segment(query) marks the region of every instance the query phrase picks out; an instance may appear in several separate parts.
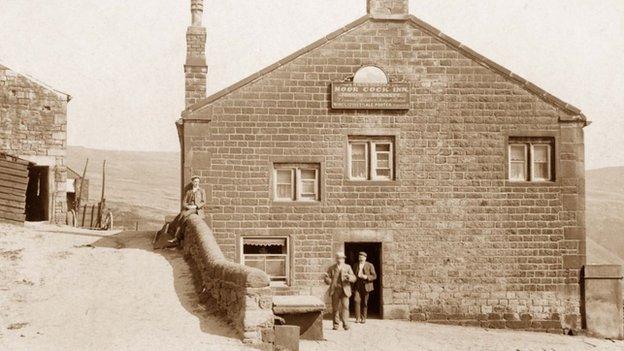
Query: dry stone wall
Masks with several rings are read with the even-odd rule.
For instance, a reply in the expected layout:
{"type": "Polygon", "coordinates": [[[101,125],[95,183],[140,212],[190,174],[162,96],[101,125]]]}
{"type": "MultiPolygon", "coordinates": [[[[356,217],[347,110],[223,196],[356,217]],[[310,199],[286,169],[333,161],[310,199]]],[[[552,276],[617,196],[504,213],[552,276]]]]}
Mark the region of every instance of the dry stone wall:
{"type": "Polygon", "coordinates": [[[184,251],[186,256],[197,270],[208,305],[216,308],[234,327],[244,342],[261,347],[269,347],[273,341],[273,326],[274,320],[272,294],[267,275],[262,271],[228,261],[222,253],[210,229],[201,218],[192,214],[187,223],[184,244],[184,251]]]}

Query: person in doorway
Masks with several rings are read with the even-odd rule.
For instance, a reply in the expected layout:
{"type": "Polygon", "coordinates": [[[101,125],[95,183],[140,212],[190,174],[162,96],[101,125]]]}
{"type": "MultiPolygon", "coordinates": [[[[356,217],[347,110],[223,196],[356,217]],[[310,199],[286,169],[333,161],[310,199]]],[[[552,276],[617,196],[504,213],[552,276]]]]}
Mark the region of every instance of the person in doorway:
{"type": "Polygon", "coordinates": [[[191,177],[192,187],[185,194],[183,202],[183,206],[181,211],[169,226],[169,233],[173,232],[174,238],[168,242],[177,244],[181,241],[184,235],[186,221],[191,214],[196,214],[201,218],[205,218],[205,214],[203,208],[206,203],[206,194],[204,189],[200,188],[200,178],[196,176],[191,177]]]}
{"type": "Polygon", "coordinates": [[[325,283],[329,285],[329,293],[332,303],[333,327],[334,330],[338,330],[341,323],[345,330],[349,330],[348,320],[349,316],[349,299],[352,293],[351,290],[351,284],[355,282],[356,278],[351,267],[345,263],[346,255],[342,252],[338,252],[336,255],[336,263],[328,268],[327,272],[324,277],[325,283]]]}
{"type": "Polygon", "coordinates": [[[354,264],[353,269],[357,277],[354,287],[355,317],[357,323],[366,323],[369,293],[374,290],[374,286],[373,281],[377,279],[375,268],[370,262],[367,262],[367,252],[359,252],[358,257],[358,262],[354,264]]]}

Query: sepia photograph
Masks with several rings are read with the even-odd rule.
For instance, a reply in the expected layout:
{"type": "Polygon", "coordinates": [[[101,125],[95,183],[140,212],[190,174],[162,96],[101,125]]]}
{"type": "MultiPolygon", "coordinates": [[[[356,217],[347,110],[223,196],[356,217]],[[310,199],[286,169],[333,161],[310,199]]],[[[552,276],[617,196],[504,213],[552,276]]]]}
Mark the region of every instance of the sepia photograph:
{"type": "Polygon", "coordinates": [[[0,0],[0,351],[234,351],[238,350],[289,351],[624,351],[624,0],[0,0]]]}

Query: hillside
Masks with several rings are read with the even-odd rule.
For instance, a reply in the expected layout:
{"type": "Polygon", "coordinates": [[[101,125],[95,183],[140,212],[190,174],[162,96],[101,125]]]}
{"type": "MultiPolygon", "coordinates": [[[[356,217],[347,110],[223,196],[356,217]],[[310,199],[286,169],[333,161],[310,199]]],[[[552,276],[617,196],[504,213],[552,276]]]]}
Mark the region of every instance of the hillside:
{"type": "MultiPolygon", "coordinates": [[[[89,158],[88,176],[91,182],[90,189],[91,201],[98,201],[101,192],[102,160],[107,159],[106,196],[108,203],[113,209],[117,223],[125,219],[127,226],[133,226],[138,219],[140,229],[149,230],[158,228],[162,223],[165,215],[177,212],[179,205],[179,154],[175,152],[140,152],[97,150],[80,147],[69,147],[67,164],[78,173],[82,173],[85,160],[89,158]]],[[[624,264],[624,167],[592,170],[587,172],[587,190],[588,262],[593,263],[609,263],[624,264]]]]}
{"type": "Polygon", "coordinates": [[[609,263],[624,264],[624,167],[615,167],[587,171],[586,176],[587,202],[587,214],[586,218],[587,224],[588,239],[588,262],[593,263],[609,263]]]}
{"type": "Polygon", "coordinates": [[[179,210],[179,186],[180,182],[179,165],[179,152],[140,152],[99,150],[70,146],[68,150],[67,165],[78,173],[82,174],[86,159],[89,159],[87,177],[90,181],[90,202],[98,202],[101,194],[102,176],[102,161],[107,160],[105,197],[108,205],[113,210],[115,221],[117,225],[124,223],[126,227],[135,227],[135,221],[139,221],[139,229],[146,230],[156,229],[163,224],[165,215],[175,213],[179,210]]]}

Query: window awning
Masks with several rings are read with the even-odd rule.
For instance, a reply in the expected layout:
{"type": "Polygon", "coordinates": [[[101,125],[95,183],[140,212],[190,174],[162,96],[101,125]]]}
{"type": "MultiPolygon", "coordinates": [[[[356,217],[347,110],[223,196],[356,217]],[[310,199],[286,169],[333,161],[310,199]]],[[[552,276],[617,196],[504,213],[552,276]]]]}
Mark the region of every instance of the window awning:
{"type": "Polygon", "coordinates": [[[286,244],[286,238],[245,238],[243,242],[244,245],[261,246],[285,246],[286,244]]]}

